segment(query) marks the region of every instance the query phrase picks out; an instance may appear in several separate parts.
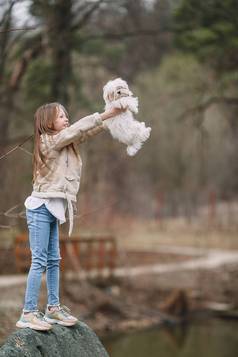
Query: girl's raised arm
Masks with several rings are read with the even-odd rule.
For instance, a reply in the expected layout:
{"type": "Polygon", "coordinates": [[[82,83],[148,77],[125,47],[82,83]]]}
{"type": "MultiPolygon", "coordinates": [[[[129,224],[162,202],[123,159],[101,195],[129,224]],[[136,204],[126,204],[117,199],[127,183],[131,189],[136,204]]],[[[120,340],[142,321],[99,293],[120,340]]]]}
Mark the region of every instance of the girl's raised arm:
{"type": "Polygon", "coordinates": [[[95,134],[103,129],[103,121],[112,117],[119,114],[123,110],[112,108],[114,109],[108,110],[101,114],[97,113],[92,114],[80,119],[74,123],[70,126],[63,129],[57,134],[54,135],[49,138],[49,135],[43,135],[42,138],[43,143],[46,145],[48,150],[60,150],[64,147],[75,141],[83,142],[86,135],[91,136],[90,133],[90,129],[95,129],[91,133],[93,135],[95,130],[96,132],[95,134]]]}

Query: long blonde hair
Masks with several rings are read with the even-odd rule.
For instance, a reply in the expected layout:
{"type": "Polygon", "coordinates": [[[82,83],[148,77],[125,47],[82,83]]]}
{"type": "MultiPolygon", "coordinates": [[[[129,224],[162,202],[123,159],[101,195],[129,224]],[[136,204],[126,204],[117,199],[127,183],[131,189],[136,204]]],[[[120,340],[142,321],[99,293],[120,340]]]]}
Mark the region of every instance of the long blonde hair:
{"type": "MultiPolygon", "coordinates": [[[[34,141],[33,164],[33,176],[32,183],[34,183],[36,179],[37,175],[37,171],[40,172],[44,164],[48,168],[46,161],[47,159],[47,153],[45,156],[42,152],[40,148],[40,135],[43,134],[53,135],[57,133],[54,129],[54,122],[56,119],[60,108],[63,110],[67,118],[69,118],[68,114],[64,106],[56,102],[48,103],[39,107],[36,111],[34,115],[34,141]]],[[[74,152],[77,157],[78,153],[74,143],[70,143],[67,147],[71,147],[74,152]]]]}

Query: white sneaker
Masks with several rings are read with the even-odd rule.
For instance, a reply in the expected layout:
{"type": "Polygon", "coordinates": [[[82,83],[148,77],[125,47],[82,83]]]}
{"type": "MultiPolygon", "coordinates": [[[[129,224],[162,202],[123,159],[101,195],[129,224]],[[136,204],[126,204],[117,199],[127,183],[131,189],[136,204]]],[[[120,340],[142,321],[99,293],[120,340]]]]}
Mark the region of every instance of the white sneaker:
{"type": "Polygon", "coordinates": [[[65,326],[71,326],[75,325],[78,321],[78,319],[70,314],[71,310],[64,305],[57,305],[59,306],[51,307],[51,309],[47,306],[45,313],[45,321],[46,321],[50,324],[59,324],[65,326]]]}
{"type": "Polygon", "coordinates": [[[28,327],[35,330],[42,330],[40,331],[48,330],[52,329],[52,326],[48,323],[45,321],[43,313],[37,310],[36,311],[30,312],[26,314],[25,315],[23,311],[20,318],[15,325],[20,328],[26,328],[28,327]]]}

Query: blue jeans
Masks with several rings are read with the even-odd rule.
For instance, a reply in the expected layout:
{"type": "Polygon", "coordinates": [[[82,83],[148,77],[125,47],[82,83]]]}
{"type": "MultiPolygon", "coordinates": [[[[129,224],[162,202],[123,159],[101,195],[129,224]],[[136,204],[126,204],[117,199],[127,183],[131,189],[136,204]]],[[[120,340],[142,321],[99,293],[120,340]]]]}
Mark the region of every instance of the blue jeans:
{"type": "Polygon", "coordinates": [[[29,240],[32,259],[30,269],[28,274],[26,291],[25,294],[25,299],[23,311],[33,311],[37,310],[37,306],[42,277],[42,273],[46,270],[46,276],[48,300],[48,305],[59,305],[59,267],[61,256],[60,257],[59,240],[59,231],[57,218],[52,215],[46,207],[44,204],[35,209],[26,209],[27,224],[29,231],[29,240]]]}

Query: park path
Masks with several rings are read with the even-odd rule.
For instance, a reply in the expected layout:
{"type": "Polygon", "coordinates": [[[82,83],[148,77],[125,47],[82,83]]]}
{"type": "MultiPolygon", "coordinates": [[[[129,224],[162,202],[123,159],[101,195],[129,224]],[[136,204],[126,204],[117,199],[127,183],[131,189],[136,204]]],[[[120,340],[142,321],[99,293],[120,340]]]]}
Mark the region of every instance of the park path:
{"type": "MultiPolygon", "coordinates": [[[[187,255],[194,258],[187,261],[182,262],[147,265],[141,266],[116,268],[114,272],[114,276],[121,277],[128,276],[132,277],[149,274],[159,274],[173,272],[201,269],[207,270],[208,269],[213,269],[230,264],[238,263],[238,250],[233,251],[229,250],[211,249],[208,250],[191,247],[171,246],[161,246],[157,251],[161,253],[172,253],[176,254],[187,255]]],[[[0,288],[19,285],[26,284],[27,274],[22,275],[10,275],[0,276],[0,288]]]]}
{"type": "Polygon", "coordinates": [[[143,266],[131,267],[130,269],[124,268],[118,268],[115,272],[117,276],[134,276],[150,274],[159,274],[173,272],[201,269],[207,270],[208,269],[214,269],[224,265],[238,263],[238,251],[222,250],[215,249],[207,250],[190,247],[170,247],[165,246],[158,250],[158,251],[162,253],[171,253],[191,256],[195,256],[188,261],[172,263],[160,264],[156,264],[143,266]]]}

